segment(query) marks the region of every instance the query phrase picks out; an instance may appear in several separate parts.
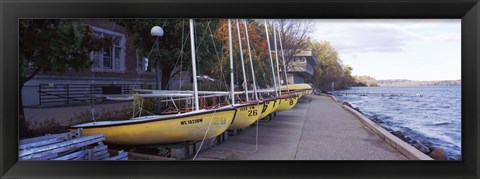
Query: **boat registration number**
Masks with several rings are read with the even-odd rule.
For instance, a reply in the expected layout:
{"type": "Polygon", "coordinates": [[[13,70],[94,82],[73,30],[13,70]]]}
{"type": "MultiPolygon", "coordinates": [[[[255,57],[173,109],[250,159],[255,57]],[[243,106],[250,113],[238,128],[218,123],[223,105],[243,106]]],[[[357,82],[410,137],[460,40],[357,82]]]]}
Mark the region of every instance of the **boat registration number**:
{"type": "Polygon", "coordinates": [[[247,107],[241,107],[240,110],[241,111],[254,110],[255,108],[255,106],[249,106],[247,107]]]}
{"type": "Polygon", "coordinates": [[[180,121],[180,124],[183,125],[194,124],[203,122],[203,119],[201,118],[197,119],[195,119],[183,121],[180,121]]]}
{"type": "MultiPolygon", "coordinates": [[[[194,119],[190,120],[180,121],[180,124],[183,125],[188,125],[201,123],[203,122],[203,118],[198,118],[200,119],[194,119]]],[[[221,125],[226,124],[226,118],[214,118],[212,122],[213,125],[221,125]]]]}

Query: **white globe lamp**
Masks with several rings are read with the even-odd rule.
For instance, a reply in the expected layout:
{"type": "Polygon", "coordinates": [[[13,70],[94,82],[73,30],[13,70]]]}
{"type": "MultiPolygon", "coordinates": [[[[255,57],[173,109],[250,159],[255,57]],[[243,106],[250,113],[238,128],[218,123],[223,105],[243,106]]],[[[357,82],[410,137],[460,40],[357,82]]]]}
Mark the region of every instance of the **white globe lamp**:
{"type": "Polygon", "coordinates": [[[164,31],[163,30],[160,26],[154,26],[151,30],[151,35],[153,36],[157,36],[162,37],[164,35],[164,31]]]}

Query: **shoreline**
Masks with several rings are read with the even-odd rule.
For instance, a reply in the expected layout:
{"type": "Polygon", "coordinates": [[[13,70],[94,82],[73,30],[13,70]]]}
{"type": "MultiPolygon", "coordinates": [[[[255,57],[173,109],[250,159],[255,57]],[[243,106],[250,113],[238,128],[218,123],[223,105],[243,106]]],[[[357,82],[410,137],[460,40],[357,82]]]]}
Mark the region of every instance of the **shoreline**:
{"type": "MultiPolygon", "coordinates": [[[[434,159],[420,151],[401,139],[395,136],[383,128],[378,125],[360,112],[356,109],[351,106],[348,102],[343,102],[342,107],[354,115],[366,126],[374,132],[379,136],[385,141],[400,152],[412,160],[434,160],[434,159]]],[[[334,101],[339,103],[342,101],[337,100],[335,96],[326,94],[321,94],[329,97],[334,101]]]]}
{"type": "MultiPolygon", "coordinates": [[[[420,131],[413,131],[409,127],[405,126],[388,126],[388,121],[386,126],[378,124],[385,122],[379,118],[370,119],[371,115],[377,115],[384,116],[384,114],[376,112],[369,112],[370,116],[366,114],[360,110],[361,105],[355,107],[350,104],[348,98],[342,101],[338,100],[335,96],[331,95],[331,98],[336,101],[343,104],[345,108],[350,110],[353,114],[355,112],[360,114],[364,117],[370,121],[376,126],[386,131],[390,135],[395,136],[405,143],[424,154],[429,156],[437,160],[461,161],[462,157],[461,152],[457,153],[458,151],[454,149],[444,146],[449,143],[433,137],[422,135],[420,131]],[[394,129],[396,128],[401,128],[403,129],[394,129]],[[405,132],[403,128],[407,130],[405,132]]],[[[387,115],[387,117],[393,117],[391,116],[387,115]]]]}
{"type": "Polygon", "coordinates": [[[343,104],[342,105],[343,107],[356,116],[357,116],[362,123],[373,131],[378,135],[384,140],[410,159],[415,160],[434,160],[433,158],[422,152],[401,139],[395,136],[386,130],[379,126],[368,118],[353,108],[347,105],[343,104]]]}

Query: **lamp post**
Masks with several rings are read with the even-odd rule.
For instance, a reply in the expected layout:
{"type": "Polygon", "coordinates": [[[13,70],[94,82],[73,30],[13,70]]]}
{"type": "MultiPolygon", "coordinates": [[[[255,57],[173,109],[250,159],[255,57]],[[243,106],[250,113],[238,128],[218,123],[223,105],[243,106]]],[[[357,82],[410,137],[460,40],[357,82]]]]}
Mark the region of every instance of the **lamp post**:
{"type": "MultiPolygon", "coordinates": [[[[158,52],[159,50],[159,43],[158,39],[164,35],[164,33],[163,29],[159,26],[154,26],[151,30],[151,35],[155,37],[156,35],[155,45],[158,52]]],[[[155,70],[156,76],[156,90],[160,90],[160,65],[159,60],[161,59],[157,59],[156,62],[156,66],[155,70]]],[[[159,113],[160,111],[160,100],[157,99],[157,105],[156,112],[159,113]]]]}
{"type": "Polygon", "coordinates": [[[331,88],[332,88],[331,92],[333,95],[335,84],[335,82],[332,82],[331,84],[331,88]]]}

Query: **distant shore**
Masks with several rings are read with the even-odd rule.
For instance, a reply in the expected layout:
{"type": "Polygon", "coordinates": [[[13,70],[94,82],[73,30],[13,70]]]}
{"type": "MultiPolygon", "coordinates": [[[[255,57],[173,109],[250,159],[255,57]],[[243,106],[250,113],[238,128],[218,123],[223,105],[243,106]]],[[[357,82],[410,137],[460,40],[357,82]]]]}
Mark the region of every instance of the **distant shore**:
{"type": "Polygon", "coordinates": [[[419,81],[404,79],[393,79],[377,80],[373,77],[364,75],[365,76],[354,76],[355,79],[353,83],[348,86],[357,87],[365,87],[386,86],[461,86],[461,81],[460,79],[456,80],[437,80],[423,81],[419,81]]]}
{"type": "Polygon", "coordinates": [[[402,79],[394,79],[392,80],[377,80],[377,84],[380,86],[460,86],[461,84],[461,80],[451,80],[431,81],[418,81],[402,79]]]}

